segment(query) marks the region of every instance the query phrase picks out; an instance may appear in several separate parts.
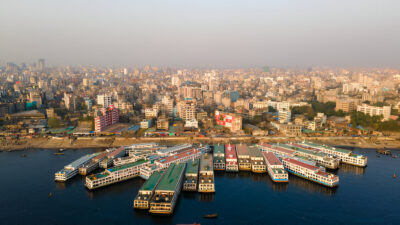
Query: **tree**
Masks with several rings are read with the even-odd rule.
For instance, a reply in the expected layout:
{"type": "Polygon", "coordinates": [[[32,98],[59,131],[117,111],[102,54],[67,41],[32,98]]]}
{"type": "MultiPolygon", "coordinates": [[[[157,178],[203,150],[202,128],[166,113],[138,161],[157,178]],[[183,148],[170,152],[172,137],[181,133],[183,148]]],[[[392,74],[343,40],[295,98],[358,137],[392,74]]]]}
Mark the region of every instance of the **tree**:
{"type": "Polygon", "coordinates": [[[292,108],[292,114],[296,115],[297,114],[301,114],[306,116],[308,120],[312,120],[316,115],[316,113],[312,107],[308,106],[296,106],[292,108]]]}
{"type": "Polygon", "coordinates": [[[268,112],[274,112],[272,113],[276,112],[276,109],[271,106],[268,106],[268,112]]]}
{"type": "Polygon", "coordinates": [[[52,118],[48,118],[47,124],[48,122],[48,127],[53,128],[57,128],[61,127],[61,123],[59,119],[54,117],[50,117],[52,118]]]}
{"type": "Polygon", "coordinates": [[[311,104],[314,111],[318,113],[319,112],[321,112],[328,116],[331,116],[335,114],[335,111],[336,103],[334,102],[320,103],[322,102],[312,102],[311,104]]]}

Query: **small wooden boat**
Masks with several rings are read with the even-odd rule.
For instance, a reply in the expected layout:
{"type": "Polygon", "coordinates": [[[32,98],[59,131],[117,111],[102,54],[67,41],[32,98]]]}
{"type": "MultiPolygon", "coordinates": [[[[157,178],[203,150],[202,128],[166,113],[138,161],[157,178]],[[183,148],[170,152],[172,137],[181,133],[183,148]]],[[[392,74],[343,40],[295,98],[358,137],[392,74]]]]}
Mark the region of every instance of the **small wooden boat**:
{"type": "Polygon", "coordinates": [[[53,154],[57,155],[64,155],[64,153],[59,152],[57,152],[53,154]]]}
{"type": "Polygon", "coordinates": [[[214,214],[208,214],[204,215],[204,218],[217,218],[218,216],[218,214],[216,213],[214,214]]]}
{"type": "Polygon", "coordinates": [[[48,198],[52,197],[53,195],[51,191],[48,196],[48,198]]]}

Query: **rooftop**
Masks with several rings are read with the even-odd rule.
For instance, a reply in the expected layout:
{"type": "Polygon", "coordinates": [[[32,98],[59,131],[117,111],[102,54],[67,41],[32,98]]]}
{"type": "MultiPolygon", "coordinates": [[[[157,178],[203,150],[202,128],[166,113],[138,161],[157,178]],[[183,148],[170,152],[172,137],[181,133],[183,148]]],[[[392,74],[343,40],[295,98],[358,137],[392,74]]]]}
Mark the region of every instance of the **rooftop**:
{"type": "Polygon", "coordinates": [[[236,144],[236,148],[237,154],[238,156],[243,155],[249,155],[249,153],[248,146],[245,144],[236,144]]]}
{"type": "Polygon", "coordinates": [[[162,173],[155,171],[143,185],[140,190],[149,191],[153,190],[156,186],[160,180],[161,176],[162,178],[162,173]]]}
{"type": "Polygon", "coordinates": [[[262,152],[256,147],[252,146],[248,148],[249,152],[251,157],[262,157],[264,156],[260,153],[262,152]]]}
{"type": "Polygon", "coordinates": [[[142,164],[146,162],[148,162],[148,160],[141,159],[135,162],[126,164],[119,166],[112,167],[108,169],[107,170],[112,173],[113,172],[114,172],[125,169],[136,166],[142,164]]]}
{"type": "Polygon", "coordinates": [[[214,145],[214,154],[219,153],[224,154],[224,145],[214,145]]]}
{"type": "Polygon", "coordinates": [[[161,180],[157,188],[157,190],[175,191],[176,186],[182,173],[185,168],[185,164],[179,163],[171,163],[161,180]]]}
{"type": "Polygon", "coordinates": [[[318,170],[320,169],[316,166],[310,165],[299,161],[291,158],[284,158],[283,160],[287,161],[288,162],[292,163],[305,168],[308,169],[312,170],[316,171],[314,170],[318,170]]]}
{"type": "Polygon", "coordinates": [[[206,153],[207,154],[202,155],[200,159],[200,171],[213,171],[213,160],[212,156],[206,153]]]}
{"type": "Polygon", "coordinates": [[[199,169],[199,159],[193,159],[195,160],[191,160],[187,161],[186,174],[197,174],[199,169]]]}
{"type": "Polygon", "coordinates": [[[273,152],[262,152],[263,155],[269,165],[282,165],[281,161],[279,160],[273,152]]]}

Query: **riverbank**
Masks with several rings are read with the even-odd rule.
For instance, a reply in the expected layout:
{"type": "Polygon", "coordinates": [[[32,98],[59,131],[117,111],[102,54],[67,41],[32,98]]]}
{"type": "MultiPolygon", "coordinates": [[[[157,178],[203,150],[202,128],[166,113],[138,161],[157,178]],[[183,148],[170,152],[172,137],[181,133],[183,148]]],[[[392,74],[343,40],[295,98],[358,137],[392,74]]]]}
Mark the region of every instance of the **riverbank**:
{"type": "Polygon", "coordinates": [[[400,148],[400,140],[396,137],[378,137],[373,139],[360,137],[304,137],[300,138],[280,137],[219,137],[215,138],[205,137],[161,137],[153,138],[149,137],[135,138],[111,137],[81,137],[73,140],[66,137],[43,138],[21,139],[17,141],[8,141],[1,146],[0,147],[0,151],[6,151],[30,149],[71,149],[94,148],[108,148],[147,142],[155,142],[163,144],[196,143],[210,144],[221,143],[247,143],[272,142],[272,143],[279,142],[300,141],[305,140],[320,143],[338,146],[356,147],[363,148],[400,148]]]}

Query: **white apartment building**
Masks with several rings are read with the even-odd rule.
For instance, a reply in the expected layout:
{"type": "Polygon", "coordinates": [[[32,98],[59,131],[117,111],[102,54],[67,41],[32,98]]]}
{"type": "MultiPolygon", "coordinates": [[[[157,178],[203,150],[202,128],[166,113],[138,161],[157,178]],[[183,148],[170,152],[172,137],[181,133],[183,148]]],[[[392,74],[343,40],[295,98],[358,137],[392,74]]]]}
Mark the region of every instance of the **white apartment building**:
{"type": "Polygon", "coordinates": [[[102,105],[104,109],[105,108],[108,108],[112,103],[112,96],[109,94],[100,94],[102,95],[97,95],[97,104],[102,105]]]}
{"type": "Polygon", "coordinates": [[[357,106],[357,111],[362,112],[371,116],[378,116],[382,115],[384,120],[389,120],[389,118],[391,114],[391,106],[385,106],[381,107],[375,106],[371,106],[366,104],[362,104],[357,106]]]}

